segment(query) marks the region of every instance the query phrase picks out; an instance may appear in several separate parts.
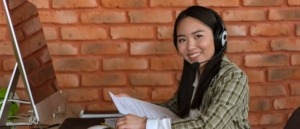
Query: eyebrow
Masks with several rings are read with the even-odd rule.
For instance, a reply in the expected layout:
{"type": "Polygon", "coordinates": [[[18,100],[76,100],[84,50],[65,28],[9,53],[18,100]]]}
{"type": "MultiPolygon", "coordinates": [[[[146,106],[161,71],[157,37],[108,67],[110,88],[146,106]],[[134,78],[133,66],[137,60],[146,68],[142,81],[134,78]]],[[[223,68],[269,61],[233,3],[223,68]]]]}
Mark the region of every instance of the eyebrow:
{"type": "MultiPolygon", "coordinates": [[[[192,31],[192,35],[193,35],[199,32],[204,32],[204,30],[198,30],[193,32],[192,31]]],[[[186,35],[177,35],[177,37],[184,37],[186,35]]]]}
{"type": "Polygon", "coordinates": [[[195,34],[199,32],[204,32],[204,30],[198,30],[191,33],[194,34],[195,34]]]}

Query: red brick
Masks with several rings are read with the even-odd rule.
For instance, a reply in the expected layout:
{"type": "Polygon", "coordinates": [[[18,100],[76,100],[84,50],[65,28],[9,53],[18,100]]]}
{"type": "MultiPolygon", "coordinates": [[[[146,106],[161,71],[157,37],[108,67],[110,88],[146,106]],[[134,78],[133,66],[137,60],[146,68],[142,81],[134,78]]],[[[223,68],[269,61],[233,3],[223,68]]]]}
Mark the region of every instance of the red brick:
{"type": "Polygon", "coordinates": [[[297,83],[292,83],[294,84],[290,84],[291,91],[291,95],[298,96],[300,96],[300,85],[297,83]]]}
{"type": "Polygon", "coordinates": [[[127,83],[126,76],[124,74],[112,73],[105,73],[101,74],[88,74],[82,75],[82,86],[99,86],[97,87],[104,86],[123,86],[127,83]]]}
{"type": "Polygon", "coordinates": [[[26,35],[24,36],[29,36],[37,32],[38,30],[39,32],[42,28],[40,21],[38,17],[37,17],[30,19],[31,20],[25,22],[23,26],[23,33],[26,35]]]}
{"type": "Polygon", "coordinates": [[[295,54],[291,56],[291,64],[294,65],[300,65],[300,54],[295,54]]]}
{"type": "Polygon", "coordinates": [[[16,60],[14,59],[6,59],[4,60],[3,61],[3,67],[4,71],[12,71],[14,69],[16,62],[16,60]]]}
{"type": "Polygon", "coordinates": [[[250,112],[258,112],[269,111],[271,109],[272,105],[271,101],[270,99],[260,98],[251,98],[249,104],[250,108],[249,106],[250,112]]]}
{"type": "Polygon", "coordinates": [[[300,78],[300,70],[299,68],[295,68],[289,67],[291,68],[286,68],[270,69],[268,71],[268,80],[271,81],[281,81],[289,79],[295,80],[299,80],[300,78]]]}
{"type": "MultiPolygon", "coordinates": [[[[0,24],[6,24],[7,22],[6,21],[6,17],[4,11],[3,12],[1,8],[0,13],[0,24]]],[[[2,5],[2,4],[1,3],[1,5],[2,5]]],[[[0,7],[1,7],[1,6],[0,5],[0,7]]]]}
{"type": "Polygon", "coordinates": [[[172,12],[169,10],[157,10],[149,9],[147,10],[141,10],[129,11],[128,16],[129,14],[130,23],[172,23],[173,19],[172,12]]]}
{"type": "Polygon", "coordinates": [[[271,54],[273,55],[267,54],[262,55],[260,54],[250,54],[245,56],[245,66],[254,67],[272,66],[286,66],[288,63],[289,57],[287,55],[279,54],[271,54]]]}
{"type": "Polygon", "coordinates": [[[173,26],[158,26],[157,30],[158,38],[161,39],[172,39],[173,37],[173,26]]]}
{"type": "Polygon", "coordinates": [[[117,111],[117,109],[114,103],[112,102],[102,102],[96,101],[95,103],[91,104],[87,104],[87,110],[92,111],[105,111],[103,112],[108,111],[117,111]]]}
{"type": "Polygon", "coordinates": [[[85,88],[83,89],[77,88],[79,89],[71,89],[67,91],[69,102],[73,102],[88,101],[95,100],[99,99],[99,91],[94,89],[89,89],[85,88]]]}
{"type": "Polygon", "coordinates": [[[133,55],[154,55],[159,54],[157,55],[168,54],[172,54],[177,53],[176,49],[173,44],[174,43],[168,42],[158,42],[160,43],[152,42],[132,42],[130,46],[130,53],[133,55]]]}
{"type": "Polygon", "coordinates": [[[197,0],[197,4],[203,6],[211,6],[226,7],[236,7],[240,5],[239,0],[228,0],[224,1],[222,0],[210,0],[209,2],[205,0],[197,0]]]}
{"type": "Polygon", "coordinates": [[[27,58],[23,61],[25,66],[28,66],[26,68],[26,72],[29,74],[30,73],[34,70],[40,68],[38,67],[42,67],[41,66],[38,60],[38,59],[32,56],[27,58]]]}
{"type": "Polygon", "coordinates": [[[29,37],[27,37],[31,39],[24,40],[26,41],[20,43],[19,46],[20,44],[20,50],[22,54],[23,57],[25,57],[29,55],[43,47],[46,46],[46,41],[44,35],[42,31],[38,32],[40,33],[33,35],[35,36],[29,37]]]}
{"type": "Polygon", "coordinates": [[[269,97],[275,96],[273,97],[280,96],[286,96],[288,94],[286,86],[278,84],[267,84],[265,85],[251,85],[250,88],[250,96],[253,97],[264,97],[271,96],[269,97]]]}
{"type": "Polygon", "coordinates": [[[51,61],[51,57],[49,52],[46,47],[40,50],[38,51],[40,52],[35,53],[35,58],[36,58],[42,63],[46,63],[50,61],[51,61]]]}
{"type": "Polygon", "coordinates": [[[300,24],[298,25],[296,25],[296,35],[299,36],[300,36],[300,24]]]}
{"type": "Polygon", "coordinates": [[[300,5],[300,1],[298,0],[288,0],[288,4],[291,5],[300,5]]]}
{"type": "Polygon", "coordinates": [[[259,24],[257,25],[251,26],[250,31],[251,36],[288,36],[290,34],[291,30],[290,26],[286,24],[259,24]]]}
{"type": "Polygon", "coordinates": [[[115,54],[125,54],[128,50],[127,43],[123,42],[115,42],[117,43],[111,42],[108,42],[104,43],[86,43],[82,45],[81,49],[81,53],[84,54],[99,55],[103,55],[110,54],[108,55],[115,54]]]}
{"type": "Polygon", "coordinates": [[[50,6],[50,1],[48,0],[27,0],[30,1],[32,3],[40,9],[41,8],[47,8],[47,10],[50,6]]]}
{"type": "Polygon", "coordinates": [[[269,19],[274,20],[300,20],[300,16],[299,15],[300,9],[298,8],[293,8],[283,9],[280,8],[276,9],[270,9],[269,15],[269,19]]]}
{"type": "Polygon", "coordinates": [[[58,29],[57,29],[53,27],[43,27],[44,35],[45,33],[45,38],[48,40],[57,40],[58,38],[58,29]]]}
{"type": "MultiPolygon", "coordinates": [[[[43,84],[44,85],[43,83],[47,82],[47,80],[49,80],[53,78],[55,74],[55,71],[53,69],[52,64],[47,64],[47,65],[40,67],[42,66],[36,66],[40,69],[35,69],[35,71],[31,73],[27,71],[28,67],[26,70],[31,82],[33,83],[33,86],[37,86],[35,87],[36,89],[37,87],[38,86],[43,84]]],[[[28,66],[30,65],[25,65],[28,66]]],[[[33,67],[35,66],[30,66],[33,67]]]]}
{"type": "Polygon", "coordinates": [[[11,73],[9,74],[4,74],[0,73],[0,87],[7,87],[9,83],[11,77],[11,73]]]}
{"type": "Polygon", "coordinates": [[[265,11],[263,10],[243,10],[239,9],[237,10],[229,10],[224,12],[223,15],[223,19],[226,21],[265,21],[267,16],[265,11]]]}
{"type": "Polygon", "coordinates": [[[244,0],[244,1],[243,5],[248,6],[269,6],[267,7],[272,6],[278,6],[284,4],[284,0],[262,0],[264,1],[260,0],[244,0]]]}
{"type": "Polygon", "coordinates": [[[268,44],[268,40],[262,39],[252,39],[254,40],[248,39],[250,40],[231,40],[229,44],[228,42],[228,47],[227,52],[232,53],[249,52],[263,52],[267,51],[269,46],[268,44]]]}
{"type": "Polygon", "coordinates": [[[97,1],[98,0],[52,0],[52,7],[55,8],[85,8],[96,7],[98,6],[97,1]]]}
{"type": "Polygon", "coordinates": [[[226,55],[230,60],[231,61],[237,65],[238,66],[242,66],[244,61],[244,57],[240,55],[230,54],[226,54],[226,55]]]}
{"type": "Polygon", "coordinates": [[[83,24],[84,23],[125,23],[127,18],[125,12],[109,11],[102,10],[101,12],[82,12],[80,17],[83,24]]]}
{"type": "MultiPolygon", "coordinates": [[[[22,42],[26,37],[23,33],[21,29],[22,28],[16,28],[15,31],[16,37],[18,40],[18,42],[22,42]]],[[[11,35],[10,36],[11,38],[11,35]]],[[[28,38],[28,37],[27,36],[27,38],[28,38]]]]}
{"type": "Polygon", "coordinates": [[[72,88],[79,87],[79,76],[75,74],[56,74],[56,77],[60,88],[72,88]]]}
{"type": "Polygon", "coordinates": [[[262,115],[261,119],[260,120],[260,124],[263,125],[278,124],[282,123],[282,121],[283,123],[285,119],[285,115],[280,113],[274,113],[270,114],[266,114],[262,115]]]}
{"type": "Polygon", "coordinates": [[[68,72],[73,71],[94,71],[99,69],[99,63],[98,59],[88,58],[74,58],[75,57],[71,58],[57,59],[53,60],[53,62],[55,70],[60,71],[68,72]]]}
{"type": "MultiPolygon", "coordinates": [[[[17,85],[17,88],[20,88],[25,90],[25,88],[23,80],[22,80],[20,77],[17,85]]],[[[11,77],[10,75],[8,81],[9,79],[10,81],[11,77]]]]}
{"type": "Polygon", "coordinates": [[[78,16],[76,12],[74,11],[70,11],[56,10],[50,11],[42,10],[44,11],[39,11],[39,16],[42,22],[45,23],[52,23],[67,24],[76,23],[78,22],[78,18],[77,18],[78,16]]]}
{"type": "Polygon", "coordinates": [[[52,55],[75,55],[79,54],[78,49],[78,47],[68,43],[62,43],[64,44],[56,43],[50,43],[52,44],[48,44],[49,50],[49,51],[51,54],[52,55]]]}
{"type": "Polygon", "coordinates": [[[131,74],[129,77],[131,84],[137,86],[137,85],[150,86],[156,86],[171,85],[175,82],[173,82],[173,76],[172,78],[171,74],[165,73],[134,73],[136,74],[131,74]]]}
{"type": "Polygon", "coordinates": [[[7,33],[7,29],[3,27],[0,27],[0,33],[1,33],[0,37],[0,41],[5,40],[7,33]]]}
{"type": "Polygon", "coordinates": [[[153,27],[145,26],[122,26],[118,27],[111,27],[110,34],[111,35],[113,39],[145,39],[150,39],[154,38],[155,34],[154,29],[153,27]]]}
{"type": "Polygon", "coordinates": [[[251,124],[254,125],[267,125],[280,124],[280,123],[284,122],[285,119],[285,115],[280,113],[271,113],[267,114],[263,113],[259,113],[261,114],[250,115],[249,118],[251,124]]]}
{"type": "Polygon", "coordinates": [[[103,59],[103,70],[107,71],[114,70],[144,70],[148,68],[148,61],[146,59],[140,58],[141,59],[135,58],[112,58],[108,59],[103,59]]]}
{"type": "Polygon", "coordinates": [[[150,6],[153,7],[185,7],[190,6],[194,4],[194,1],[192,0],[183,0],[185,1],[179,0],[162,0],[164,1],[160,0],[150,0],[150,6]]]}
{"type": "Polygon", "coordinates": [[[146,7],[147,5],[147,0],[101,0],[101,3],[103,7],[112,8],[137,8],[146,7]]]}
{"type": "Polygon", "coordinates": [[[288,97],[275,99],[274,102],[274,108],[277,109],[294,109],[298,107],[299,107],[300,103],[300,101],[299,96],[295,96],[291,97],[288,97]]]}
{"type": "Polygon", "coordinates": [[[151,92],[152,96],[151,95],[152,100],[161,100],[159,101],[164,100],[162,101],[170,99],[174,94],[176,92],[177,88],[178,87],[166,87],[162,88],[156,88],[151,92]]]}
{"type": "Polygon", "coordinates": [[[271,41],[271,46],[272,50],[279,51],[300,51],[300,40],[294,39],[276,39],[271,41]]]}
{"type": "Polygon", "coordinates": [[[121,93],[126,94],[127,94],[131,97],[138,99],[145,100],[149,99],[149,93],[147,88],[135,88],[127,87],[124,87],[120,88],[104,88],[103,93],[102,93],[104,96],[104,100],[109,101],[111,101],[112,100],[109,94],[109,92],[111,92],[116,95],[121,93]]]}
{"type": "Polygon", "coordinates": [[[266,80],[265,75],[265,71],[263,70],[245,70],[246,74],[248,78],[249,82],[264,82],[266,80]]]}
{"type": "Polygon", "coordinates": [[[62,27],[61,30],[61,35],[63,40],[91,40],[102,39],[106,39],[107,37],[107,33],[105,29],[101,27],[85,26],[80,26],[78,27],[62,27]]]}
{"type": "Polygon", "coordinates": [[[151,65],[150,65],[152,70],[181,70],[183,67],[183,59],[178,57],[172,56],[170,57],[162,57],[152,58],[151,61],[151,65]]]}
{"type": "Polygon", "coordinates": [[[25,2],[27,1],[25,0],[19,0],[15,1],[11,2],[13,1],[9,1],[7,2],[9,9],[13,9],[21,5],[25,2]]]}
{"type": "Polygon", "coordinates": [[[12,44],[9,42],[0,42],[0,54],[1,56],[8,55],[14,55],[14,50],[13,52],[12,44]]]}
{"type": "MultiPolygon", "coordinates": [[[[38,14],[37,9],[34,5],[29,3],[29,2],[26,3],[19,7],[14,10],[13,11],[11,14],[11,18],[14,26],[15,25],[16,25],[21,23],[38,14]]],[[[12,3],[14,3],[13,1],[12,3]]]]}
{"type": "Polygon", "coordinates": [[[243,25],[227,25],[226,27],[228,34],[228,36],[246,36],[248,31],[248,30],[247,26],[243,25]]]}
{"type": "Polygon", "coordinates": [[[256,125],[252,126],[251,125],[251,129],[284,129],[285,123],[281,123],[279,124],[274,124],[270,125],[272,124],[268,125],[258,125],[254,126],[256,125]]]}

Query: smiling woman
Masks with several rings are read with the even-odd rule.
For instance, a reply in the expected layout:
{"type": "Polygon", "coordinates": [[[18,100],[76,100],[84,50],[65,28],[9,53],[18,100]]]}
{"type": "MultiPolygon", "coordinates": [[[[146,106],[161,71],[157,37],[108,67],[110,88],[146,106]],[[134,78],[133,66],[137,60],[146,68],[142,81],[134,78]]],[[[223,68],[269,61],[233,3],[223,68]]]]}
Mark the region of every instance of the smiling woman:
{"type": "Polygon", "coordinates": [[[222,20],[216,12],[208,8],[197,6],[191,6],[179,14],[175,22],[173,34],[173,41],[176,48],[183,58],[184,62],[180,83],[177,91],[171,99],[159,105],[169,108],[181,118],[173,121],[169,118],[148,119],[130,114],[118,120],[117,125],[117,129],[129,128],[133,129],[137,128],[156,129],[186,129],[193,128],[210,129],[214,128],[243,129],[249,129],[250,127],[248,119],[248,107],[249,95],[248,80],[246,74],[234,64],[228,60],[225,54],[227,46],[227,35],[226,28],[222,20]]]}

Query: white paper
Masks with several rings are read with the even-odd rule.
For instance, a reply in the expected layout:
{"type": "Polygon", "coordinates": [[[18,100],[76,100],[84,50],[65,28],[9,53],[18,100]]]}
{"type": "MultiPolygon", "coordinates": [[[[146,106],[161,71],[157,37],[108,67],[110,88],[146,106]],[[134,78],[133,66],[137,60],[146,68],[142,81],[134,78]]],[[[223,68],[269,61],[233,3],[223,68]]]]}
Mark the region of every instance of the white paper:
{"type": "Polygon", "coordinates": [[[118,97],[113,94],[110,91],[109,93],[110,95],[119,112],[123,114],[131,114],[136,115],[142,117],[146,117],[151,119],[151,118],[155,119],[160,118],[165,118],[178,119],[179,117],[167,108],[157,105],[144,101],[143,101],[129,97],[118,97]]]}

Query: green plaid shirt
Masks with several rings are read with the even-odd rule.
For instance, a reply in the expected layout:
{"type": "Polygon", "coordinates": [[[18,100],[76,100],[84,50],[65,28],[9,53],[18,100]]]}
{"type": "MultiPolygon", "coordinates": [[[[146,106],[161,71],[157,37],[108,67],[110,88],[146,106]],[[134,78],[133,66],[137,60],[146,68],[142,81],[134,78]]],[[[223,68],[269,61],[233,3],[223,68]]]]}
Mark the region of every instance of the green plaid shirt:
{"type": "MultiPolygon", "coordinates": [[[[249,106],[248,108],[249,94],[249,90],[247,76],[242,70],[232,63],[225,57],[224,57],[221,64],[221,68],[219,72],[213,79],[210,86],[207,90],[204,96],[202,104],[198,110],[190,110],[199,117],[193,118],[189,118],[177,120],[172,121],[172,129],[235,129],[250,129],[248,118],[248,114],[249,106]]],[[[177,97],[176,95],[162,105],[167,107],[176,113],[178,112],[177,107],[177,97]]],[[[192,115],[195,116],[195,114],[192,115]]]]}

